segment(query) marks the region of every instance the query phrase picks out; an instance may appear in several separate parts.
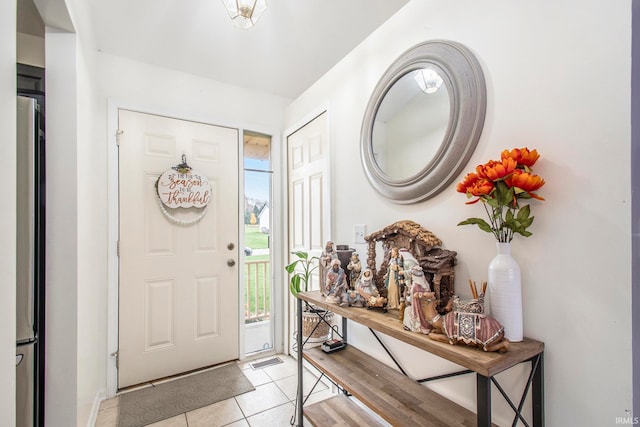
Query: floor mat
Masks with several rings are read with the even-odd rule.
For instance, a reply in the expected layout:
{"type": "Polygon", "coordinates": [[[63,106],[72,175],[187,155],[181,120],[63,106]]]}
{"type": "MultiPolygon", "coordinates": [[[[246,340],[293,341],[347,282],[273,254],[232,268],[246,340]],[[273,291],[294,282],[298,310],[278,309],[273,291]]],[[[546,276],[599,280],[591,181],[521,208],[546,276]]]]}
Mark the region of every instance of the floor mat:
{"type": "Polygon", "coordinates": [[[234,362],[224,366],[146,388],[125,393],[120,395],[119,406],[118,427],[139,427],[181,414],[202,407],[251,391],[255,389],[251,383],[234,362]]]}

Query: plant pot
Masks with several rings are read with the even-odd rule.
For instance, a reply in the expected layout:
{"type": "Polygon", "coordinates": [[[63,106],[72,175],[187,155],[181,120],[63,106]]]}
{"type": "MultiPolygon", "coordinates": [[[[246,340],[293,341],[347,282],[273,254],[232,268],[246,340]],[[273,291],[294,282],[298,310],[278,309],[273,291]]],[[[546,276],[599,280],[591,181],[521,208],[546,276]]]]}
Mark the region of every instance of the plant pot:
{"type": "Polygon", "coordinates": [[[334,313],[321,309],[315,309],[313,308],[302,313],[302,334],[304,339],[308,338],[307,342],[323,342],[331,337],[331,328],[329,324],[333,325],[334,313]],[[324,320],[320,317],[324,315],[324,320]]]}

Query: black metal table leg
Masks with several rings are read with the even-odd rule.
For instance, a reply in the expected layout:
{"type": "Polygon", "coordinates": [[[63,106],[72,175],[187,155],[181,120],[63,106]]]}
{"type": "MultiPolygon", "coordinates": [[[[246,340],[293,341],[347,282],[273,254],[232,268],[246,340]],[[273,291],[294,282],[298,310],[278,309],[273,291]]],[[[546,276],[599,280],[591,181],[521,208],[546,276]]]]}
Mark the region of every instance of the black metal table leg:
{"type": "Polygon", "coordinates": [[[346,344],[347,340],[347,321],[348,319],[344,317],[342,317],[342,339],[346,344]]]}
{"type": "Polygon", "coordinates": [[[477,415],[477,427],[491,427],[491,379],[480,374],[477,374],[477,415]]]}
{"type": "Polygon", "coordinates": [[[303,425],[303,345],[302,305],[302,300],[298,298],[296,299],[297,305],[297,337],[298,377],[298,388],[296,409],[297,411],[297,426],[302,427],[303,425]]]}
{"type": "Polygon", "coordinates": [[[534,427],[544,427],[545,423],[544,396],[544,353],[540,353],[538,356],[539,359],[536,366],[536,358],[532,359],[532,369],[535,369],[532,384],[532,395],[533,423],[534,427]]]}

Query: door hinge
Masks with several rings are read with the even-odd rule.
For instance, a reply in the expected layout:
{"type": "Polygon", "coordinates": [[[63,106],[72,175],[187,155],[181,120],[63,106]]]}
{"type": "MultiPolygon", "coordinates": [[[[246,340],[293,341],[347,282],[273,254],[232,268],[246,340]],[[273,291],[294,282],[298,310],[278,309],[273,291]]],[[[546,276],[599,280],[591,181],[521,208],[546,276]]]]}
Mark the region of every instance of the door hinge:
{"type": "Polygon", "coordinates": [[[119,351],[115,351],[117,352],[111,353],[112,358],[113,357],[115,357],[116,364],[116,368],[119,368],[119,351]]]}
{"type": "Polygon", "coordinates": [[[117,244],[117,257],[121,256],[120,255],[120,242],[118,239],[117,244]]]}
{"type": "Polygon", "coordinates": [[[120,137],[123,133],[123,131],[119,129],[116,132],[116,143],[118,147],[120,144],[120,137]]]}

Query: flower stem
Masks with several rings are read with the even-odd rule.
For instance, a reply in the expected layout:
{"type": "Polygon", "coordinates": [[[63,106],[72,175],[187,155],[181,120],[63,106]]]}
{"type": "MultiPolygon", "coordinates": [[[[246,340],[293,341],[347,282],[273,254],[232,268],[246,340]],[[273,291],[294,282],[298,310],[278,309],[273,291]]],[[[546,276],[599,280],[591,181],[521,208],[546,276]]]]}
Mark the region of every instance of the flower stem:
{"type": "Polygon", "coordinates": [[[496,219],[496,212],[497,208],[492,208],[493,214],[493,215],[490,213],[486,203],[483,203],[483,206],[491,223],[491,228],[492,232],[498,241],[502,241],[500,239],[500,234],[499,234],[502,227],[497,224],[496,219]]]}

